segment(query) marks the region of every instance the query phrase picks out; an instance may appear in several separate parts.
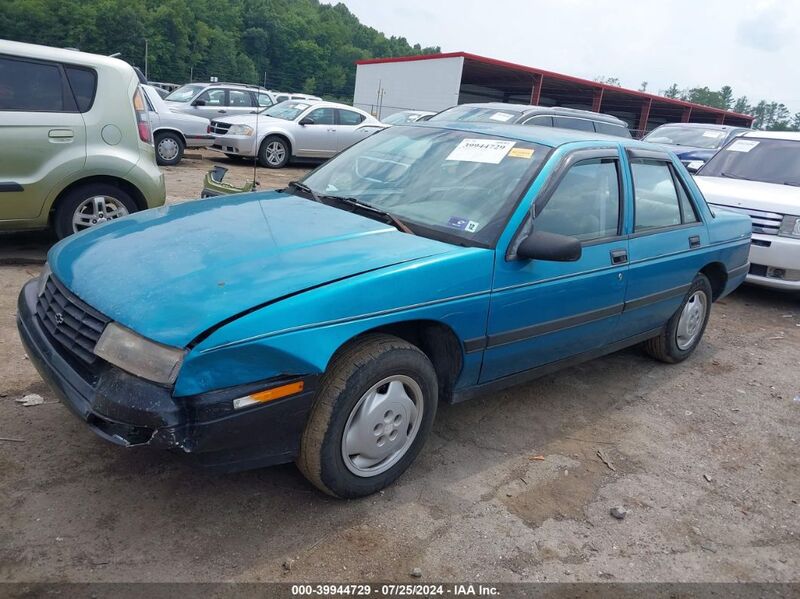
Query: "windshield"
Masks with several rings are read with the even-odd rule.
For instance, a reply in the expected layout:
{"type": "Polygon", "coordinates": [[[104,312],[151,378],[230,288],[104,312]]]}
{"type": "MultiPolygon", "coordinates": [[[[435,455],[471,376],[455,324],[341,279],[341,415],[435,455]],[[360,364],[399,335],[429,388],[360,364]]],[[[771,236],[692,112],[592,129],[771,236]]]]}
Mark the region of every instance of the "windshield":
{"type": "Polygon", "coordinates": [[[800,185],[800,141],[751,138],[735,139],[721,150],[699,171],[697,175],[736,178],[777,184],[800,185]]]}
{"type": "Polygon", "coordinates": [[[311,106],[311,103],[298,101],[279,101],[279,103],[260,112],[260,114],[271,117],[289,121],[293,121],[303,112],[311,106]]]}
{"type": "Polygon", "coordinates": [[[523,113],[519,111],[514,110],[483,107],[463,105],[450,108],[439,113],[429,119],[431,121],[457,121],[511,123],[515,122],[523,113]]]}
{"type": "Polygon", "coordinates": [[[549,149],[537,144],[482,134],[425,127],[392,127],[363,140],[309,174],[302,182],[321,196],[349,197],[388,213],[402,221],[417,234],[463,245],[493,246],[505,226],[507,220],[533,176],[544,161],[549,149]]]}
{"type": "Polygon", "coordinates": [[[398,125],[413,123],[417,121],[420,116],[420,113],[412,112],[398,112],[382,119],[385,124],[398,125]]]}
{"type": "Polygon", "coordinates": [[[165,98],[167,101],[178,102],[188,102],[201,90],[206,86],[203,84],[188,84],[179,88],[170,94],[165,98]]]}
{"type": "Polygon", "coordinates": [[[660,126],[642,139],[645,141],[655,143],[668,144],[693,147],[707,149],[715,149],[720,147],[726,136],[727,132],[723,130],[711,129],[712,128],[673,126],[660,126]]]}

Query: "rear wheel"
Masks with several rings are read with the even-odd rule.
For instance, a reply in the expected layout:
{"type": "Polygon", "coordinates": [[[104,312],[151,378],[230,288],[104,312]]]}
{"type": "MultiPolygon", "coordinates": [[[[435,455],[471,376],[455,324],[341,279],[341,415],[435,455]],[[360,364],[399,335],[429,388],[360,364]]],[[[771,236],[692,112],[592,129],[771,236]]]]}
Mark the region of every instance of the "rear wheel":
{"type": "Polygon", "coordinates": [[[647,353],[658,360],[669,363],[676,363],[684,360],[695,350],[703,335],[709,318],[712,299],[712,289],[708,278],[702,274],[698,274],[694,279],[682,304],[669,320],[664,330],[660,335],[645,342],[643,347],[647,353]]]}
{"type": "Polygon", "coordinates": [[[324,377],[302,439],[297,465],[310,482],[326,493],[343,498],[353,498],[368,495],[386,487],[399,477],[415,459],[431,430],[438,400],[438,389],[435,371],[428,357],[415,346],[396,337],[385,335],[368,335],[338,354],[324,377]]]}
{"type": "Polygon", "coordinates": [[[126,192],[120,188],[106,183],[91,183],[71,189],[59,202],[56,208],[54,218],[54,227],[56,235],[60,239],[94,226],[129,214],[138,211],[138,207],[132,197],[126,192]]]}
{"type": "Polygon", "coordinates": [[[264,139],[259,149],[258,161],[261,166],[274,169],[283,168],[288,162],[291,156],[290,148],[288,143],[284,138],[277,136],[269,136],[264,139]]]}
{"type": "Polygon", "coordinates": [[[173,165],[177,164],[181,161],[184,151],[184,142],[178,134],[171,132],[157,132],[154,140],[156,152],[156,157],[158,165],[173,165]]]}

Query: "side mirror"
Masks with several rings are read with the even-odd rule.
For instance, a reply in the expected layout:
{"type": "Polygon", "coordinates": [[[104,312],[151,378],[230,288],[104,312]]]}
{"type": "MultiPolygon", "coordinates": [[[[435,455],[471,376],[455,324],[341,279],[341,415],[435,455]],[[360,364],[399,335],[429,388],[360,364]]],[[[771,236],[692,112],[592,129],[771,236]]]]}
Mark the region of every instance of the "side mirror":
{"type": "Polygon", "coordinates": [[[517,249],[517,254],[520,258],[564,262],[578,261],[582,254],[581,241],[574,237],[540,231],[534,231],[522,241],[517,249]]]}
{"type": "Polygon", "coordinates": [[[311,125],[315,124],[315,120],[309,117],[305,117],[298,122],[302,126],[311,125]]]}
{"type": "Polygon", "coordinates": [[[195,100],[192,104],[192,106],[197,107],[201,107],[206,105],[206,101],[205,100],[197,99],[199,100],[195,100]]]}

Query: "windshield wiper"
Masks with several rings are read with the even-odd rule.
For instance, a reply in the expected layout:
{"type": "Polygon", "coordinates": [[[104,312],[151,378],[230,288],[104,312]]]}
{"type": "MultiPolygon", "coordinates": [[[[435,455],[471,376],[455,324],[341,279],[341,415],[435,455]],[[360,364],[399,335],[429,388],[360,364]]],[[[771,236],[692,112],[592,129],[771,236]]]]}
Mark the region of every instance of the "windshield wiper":
{"type": "Polygon", "coordinates": [[[310,200],[311,199],[319,203],[324,203],[317,193],[308,186],[303,183],[299,181],[292,181],[288,183],[286,190],[292,188],[306,195],[310,196],[310,200]]]}
{"type": "Polygon", "coordinates": [[[373,215],[378,220],[384,222],[393,226],[404,233],[415,234],[408,226],[395,216],[374,206],[364,203],[355,198],[349,197],[343,197],[331,195],[318,196],[322,202],[330,201],[336,204],[343,205],[351,207],[353,212],[360,211],[365,216],[373,215]]]}
{"type": "Polygon", "coordinates": [[[800,181],[786,181],[782,184],[786,185],[800,187],[800,181]]]}
{"type": "Polygon", "coordinates": [[[754,181],[754,179],[738,175],[734,175],[729,173],[724,172],[720,172],[720,176],[722,177],[736,179],[752,181],[754,181]]]}

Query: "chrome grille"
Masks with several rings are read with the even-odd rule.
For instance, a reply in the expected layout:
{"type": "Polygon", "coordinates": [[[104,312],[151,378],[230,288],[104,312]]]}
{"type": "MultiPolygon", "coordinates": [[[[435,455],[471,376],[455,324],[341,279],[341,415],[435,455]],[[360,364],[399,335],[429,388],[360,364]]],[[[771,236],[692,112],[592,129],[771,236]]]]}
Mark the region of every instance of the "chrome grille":
{"type": "Polygon", "coordinates": [[[783,218],[782,214],[756,210],[751,209],[714,204],[713,207],[720,210],[735,212],[749,216],[752,222],[752,232],[771,235],[777,235],[783,218]]]}
{"type": "Polygon", "coordinates": [[[36,314],[43,326],[54,339],[68,351],[86,364],[93,364],[97,358],[93,352],[95,346],[106,325],[111,321],[85,304],[65,288],[51,275],[48,279],[43,292],[37,300],[36,314]]]}
{"type": "Polygon", "coordinates": [[[227,133],[231,126],[231,124],[217,121],[211,121],[210,126],[210,133],[217,135],[223,135],[227,133]]]}

